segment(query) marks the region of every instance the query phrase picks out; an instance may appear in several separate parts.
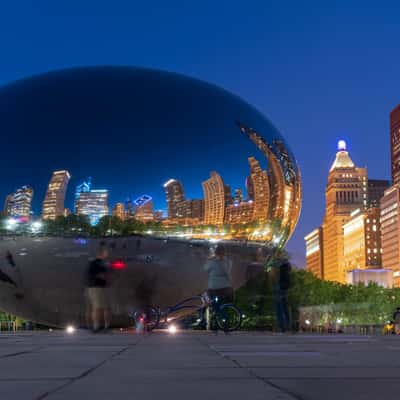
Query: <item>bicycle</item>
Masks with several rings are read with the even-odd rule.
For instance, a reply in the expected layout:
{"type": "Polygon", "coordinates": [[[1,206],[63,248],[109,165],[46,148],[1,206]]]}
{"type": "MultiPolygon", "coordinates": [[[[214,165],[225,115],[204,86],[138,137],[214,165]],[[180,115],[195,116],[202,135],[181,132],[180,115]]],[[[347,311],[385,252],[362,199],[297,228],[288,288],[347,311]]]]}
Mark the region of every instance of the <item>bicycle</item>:
{"type": "Polygon", "coordinates": [[[181,314],[181,312],[185,310],[189,311],[188,314],[191,314],[195,310],[199,312],[199,317],[197,321],[199,326],[206,325],[206,321],[205,314],[207,309],[211,309],[211,316],[210,321],[211,329],[215,330],[215,328],[222,330],[225,332],[231,332],[239,329],[242,322],[242,313],[236,306],[230,303],[221,304],[221,300],[217,297],[210,299],[207,293],[200,296],[195,296],[178,303],[174,306],[168,307],[166,311],[160,313],[160,323],[167,324],[174,319],[172,314],[177,313],[181,314]]]}
{"type": "Polygon", "coordinates": [[[133,313],[132,317],[136,323],[136,326],[143,326],[143,331],[149,332],[163,325],[167,325],[175,319],[182,318],[182,314],[190,315],[195,311],[199,311],[199,317],[197,321],[199,325],[206,325],[206,321],[205,314],[207,309],[211,309],[210,325],[212,330],[219,329],[225,332],[231,332],[239,329],[242,322],[242,313],[236,306],[230,303],[220,304],[220,299],[217,297],[211,300],[206,292],[205,294],[191,297],[180,302],[173,306],[168,307],[164,312],[160,309],[152,306],[145,307],[144,310],[139,310],[133,313]],[[174,317],[175,312],[178,316],[174,317]]]}

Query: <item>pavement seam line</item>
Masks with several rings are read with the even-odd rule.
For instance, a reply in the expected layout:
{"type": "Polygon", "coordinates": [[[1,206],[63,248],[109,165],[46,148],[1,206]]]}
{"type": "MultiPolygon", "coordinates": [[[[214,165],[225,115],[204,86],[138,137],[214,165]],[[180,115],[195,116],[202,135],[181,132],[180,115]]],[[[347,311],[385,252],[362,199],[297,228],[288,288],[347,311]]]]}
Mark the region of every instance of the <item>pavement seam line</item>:
{"type": "Polygon", "coordinates": [[[245,371],[253,378],[260,381],[269,386],[274,388],[280,392],[290,396],[295,400],[307,400],[295,393],[293,393],[285,388],[279,386],[260,376],[256,374],[250,369],[243,366],[235,360],[227,356],[223,356],[217,349],[210,345],[201,341],[200,338],[196,338],[198,341],[210,350],[215,353],[222,358],[227,359],[233,363],[236,367],[245,371]]]}
{"type": "Polygon", "coordinates": [[[66,382],[59,386],[36,397],[35,400],[42,400],[59,391],[81,379],[86,377],[109,361],[118,356],[122,354],[133,347],[137,345],[138,341],[135,344],[125,347],[104,360],[98,364],[92,367],[85,371],[81,374],[73,378],[71,378],[66,382]]]}
{"type": "Polygon", "coordinates": [[[4,359],[14,357],[21,355],[33,353],[40,350],[44,348],[46,346],[39,346],[41,347],[34,348],[34,349],[17,352],[13,353],[7,354],[0,356],[0,359],[4,359]]]}

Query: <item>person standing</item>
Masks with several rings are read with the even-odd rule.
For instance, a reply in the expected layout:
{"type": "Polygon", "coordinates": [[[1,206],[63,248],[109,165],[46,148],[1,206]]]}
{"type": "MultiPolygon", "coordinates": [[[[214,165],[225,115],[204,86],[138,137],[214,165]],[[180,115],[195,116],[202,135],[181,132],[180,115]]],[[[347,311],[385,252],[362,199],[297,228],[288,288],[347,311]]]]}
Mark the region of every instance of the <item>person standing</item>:
{"type": "Polygon", "coordinates": [[[232,301],[233,297],[233,288],[231,282],[232,261],[226,256],[224,246],[218,245],[213,256],[207,261],[204,267],[205,270],[208,274],[208,283],[207,290],[208,296],[212,299],[217,298],[226,301],[232,301]]]}
{"type": "Polygon", "coordinates": [[[88,312],[90,316],[90,320],[93,332],[98,332],[103,328],[106,330],[110,327],[111,317],[110,307],[107,294],[108,280],[108,269],[105,263],[108,253],[107,249],[105,247],[101,247],[95,259],[89,263],[86,273],[86,277],[87,297],[89,308],[88,312]]]}
{"type": "Polygon", "coordinates": [[[290,329],[290,321],[288,297],[288,291],[290,287],[290,279],[291,265],[287,257],[280,252],[277,254],[272,262],[270,272],[270,278],[271,282],[273,299],[278,326],[281,332],[285,332],[290,329]]]}
{"type": "Polygon", "coordinates": [[[393,315],[394,329],[394,331],[396,335],[400,335],[400,307],[397,307],[393,315]]]}

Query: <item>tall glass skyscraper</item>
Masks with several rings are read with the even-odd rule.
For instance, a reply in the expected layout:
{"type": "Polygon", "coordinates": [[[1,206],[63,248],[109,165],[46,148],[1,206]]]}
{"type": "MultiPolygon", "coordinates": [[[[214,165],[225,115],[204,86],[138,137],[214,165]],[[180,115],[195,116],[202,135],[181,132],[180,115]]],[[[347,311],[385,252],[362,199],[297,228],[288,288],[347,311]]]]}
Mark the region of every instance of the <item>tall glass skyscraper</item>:
{"type": "Polygon", "coordinates": [[[183,212],[185,197],[183,187],[180,181],[174,179],[170,179],[164,184],[164,188],[166,196],[168,216],[169,219],[180,218],[184,217],[183,212]]]}
{"type": "Polygon", "coordinates": [[[14,217],[25,217],[29,218],[31,213],[31,204],[34,192],[32,188],[28,186],[24,186],[7,196],[4,211],[6,215],[14,217]]]}
{"type": "Polygon", "coordinates": [[[210,175],[210,178],[202,183],[203,190],[204,194],[204,224],[209,225],[221,226],[224,222],[225,206],[226,192],[224,183],[221,177],[217,172],[213,171],[210,175]]]}
{"type": "Polygon", "coordinates": [[[81,193],[85,193],[90,192],[91,188],[91,177],[89,177],[87,181],[84,181],[76,187],[75,194],[75,201],[74,206],[75,214],[77,211],[77,204],[81,193]]]}
{"type": "Polygon", "coordinates": [[[93,189],[87,192],[81,192],[78,199],[76,203],[76,214],[81,215],[88,215],[91,225],[96,225],[102,217],[109,214],[108,196],[109,196],[108,190],[104,189],[99,189],[95,190],[93,189]]]}
{"type": "Polygon", "coordinates": [[[42,204],[42,219],[54,219],[58,216],[64,215],[64,204],[67,188],[70,178],[69,172],[65,170],[59,171],[54,171],[48,186],[45,198],[42,204]]]}

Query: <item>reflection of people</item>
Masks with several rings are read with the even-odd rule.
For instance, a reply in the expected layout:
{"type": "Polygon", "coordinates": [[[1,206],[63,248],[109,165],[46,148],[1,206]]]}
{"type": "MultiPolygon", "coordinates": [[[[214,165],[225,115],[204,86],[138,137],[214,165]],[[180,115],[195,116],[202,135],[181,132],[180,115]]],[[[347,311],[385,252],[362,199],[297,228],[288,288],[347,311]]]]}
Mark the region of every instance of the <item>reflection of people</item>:
{"type": "Polygon", "coordinates": [[[104,261],[108,255],[107,249],[105,247],[101,247],[95,259],[89,263],[89,266],[86,273],[87,296],[90,309],[88,312],[90,312],[93,331],[98,332],[101,328],[108,329],[110,325],[111,319],[110,307],[107,296],[107,288],[108,284],[107,279],[108,269],[106,266],[104,261]]]}
{"type": "Polygon", "coordinates": [[[395,334],[400,335],[400,307],[397,307],[396,310],[393,315],[394,326],[394,330],[395,334]]]}
{"type": "Polygon", "coordinates": [[[270,276],[272,288],[272,292],[278,326],[282,333],[286,331],[290,328],[290,321],[288,299],[288,291],[290,287],[290,277],[291,265],[287,257],[281,252],[277,252],[270,264],[270,276]]]}
{"type": "Polygon", "coordinates": [[[211,299],[217,297],[223,301],[232,301],[233,297],[233,290],[231,280],[232,261],[225,255],[225,248],[219,244],[215,250],[215,255],[210,258],[205,264],[204,268],[208,274],[208,294],[211,299]]]}

